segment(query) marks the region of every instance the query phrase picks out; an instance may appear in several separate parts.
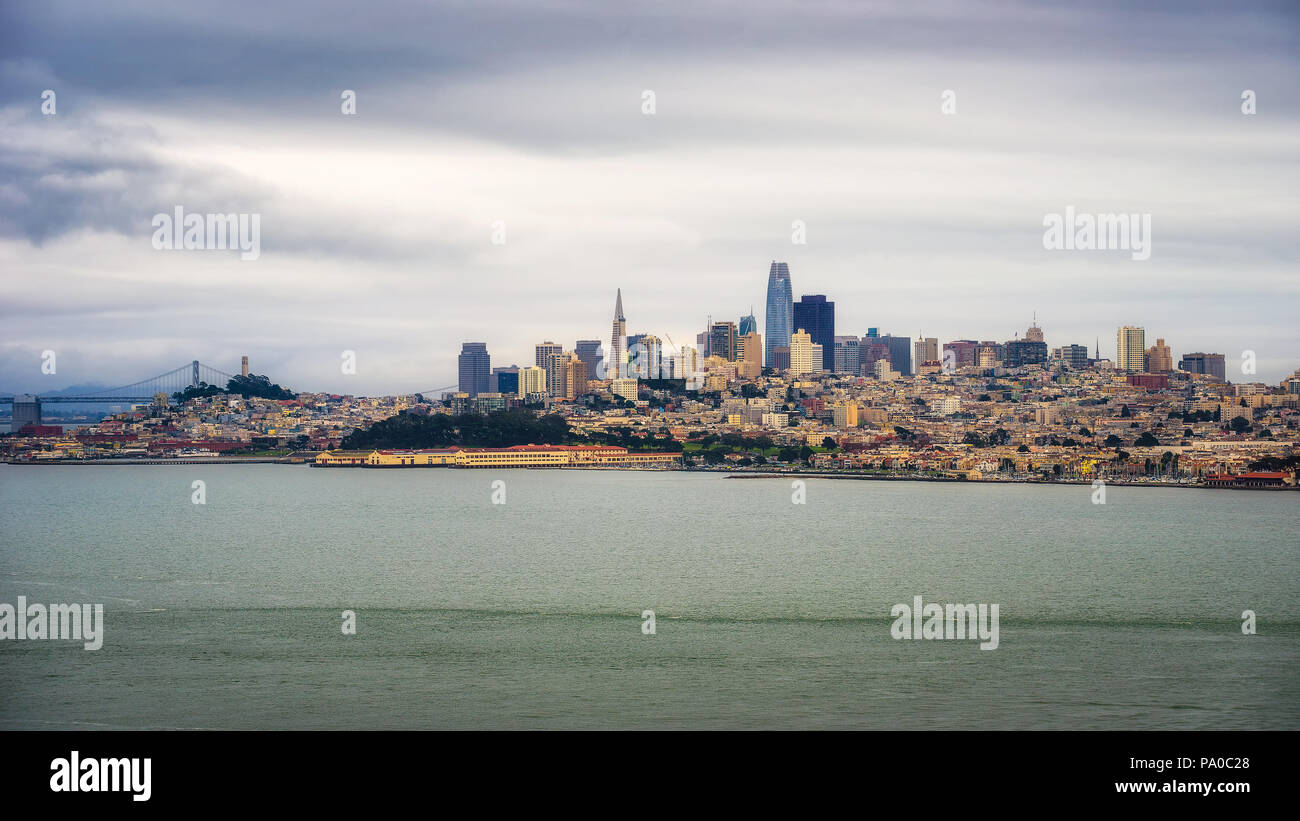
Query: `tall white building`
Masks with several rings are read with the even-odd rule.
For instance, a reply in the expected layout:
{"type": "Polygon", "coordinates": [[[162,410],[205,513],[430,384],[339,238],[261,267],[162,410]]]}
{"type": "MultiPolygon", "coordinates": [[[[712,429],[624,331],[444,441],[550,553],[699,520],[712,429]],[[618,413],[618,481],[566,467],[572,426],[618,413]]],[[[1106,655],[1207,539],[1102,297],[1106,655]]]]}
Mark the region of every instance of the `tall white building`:
{"type": "Polygon", "coordinates": [[[532,366],[520,369],[518,383],[518,396],[524,397],[531,393],[547,393],[547,371],[540,367],[532,366]]]}
{"type": "Polygon", "coordinates": [[[790,343],[790,371],[795,374],[805,374],[813,372],[821,367],[821,358],[817,359],[814,367],[814,347],[810,334],[801,329],[791,334],[790,343]]]}
{"type": "Polygon", "coordinates": [[[1145,345],[1144,327],[1123,326],[1118,329],[1117,336],[1117,352],[1115,366],[1117,370],[1137,372],[1144,370],[1145,345]]]}

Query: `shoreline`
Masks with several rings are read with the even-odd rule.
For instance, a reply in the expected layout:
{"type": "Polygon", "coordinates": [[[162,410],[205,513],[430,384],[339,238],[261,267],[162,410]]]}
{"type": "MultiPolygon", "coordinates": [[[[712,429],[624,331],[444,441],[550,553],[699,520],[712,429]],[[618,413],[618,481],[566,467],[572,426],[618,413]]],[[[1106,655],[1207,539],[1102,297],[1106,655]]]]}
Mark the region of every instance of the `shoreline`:
{"type": "MultiPolygon", "coordinates": [[[[699,474],[723,474],[726,479],[775,479],[791,477],[841,480],[1012,485],[1061,485],[1091,487],[1092,480],[1036,479],[979,479],[927,476],[900,476],[859,473],[838,473],[808,470],[738,472],[729,469],[691,468],[654,468],[587,466],[518,466],[506,468],[513,470],[604,470],[661,473],[678,471],[699,474]]],[[[489,467],[458,468],[441,465],[392,465],[342,465],[319,466],[306,459],[290,460],[284,457],[212,458],[61,460],[22,461],[4,461],[5,465],[77,466],[124,466],[131,465],[168,466],[268,464],[367,470],[388,470],[426,467],[465,470],[485,470],[489,467]]],[[[1117,480],[1105,480],[1106,486],[1160,488],[1283,492],[1300,490],[1300,486],[1266,487],[1218,487],[1201,483],[1141,482],[1117,480]]]]}
{"type": "MultiPolygon", "coordinates": [[[[975,484],[993,484],[1062,485],[1092,487],[1092,480],[1001,479],[906,476],[894,476],[875,474],[855,474],[792,470],[778,472],[730,473],[724,478],[733,479],[763,479],[795,477],[848,480],[865,480],[975,484]]],[[[1104,480],[1105,486],[1141,487],[1183,489],[1235,490],[1258,491],[1294,491],[1300,488],[1287,486],[1271,488],[1233,487],[1218,487],[1201,483],[1139,482],[1116,480],[1104,480]]],[[[703,472],[722,472],[718,471],[698,471],[703,472]]]]}

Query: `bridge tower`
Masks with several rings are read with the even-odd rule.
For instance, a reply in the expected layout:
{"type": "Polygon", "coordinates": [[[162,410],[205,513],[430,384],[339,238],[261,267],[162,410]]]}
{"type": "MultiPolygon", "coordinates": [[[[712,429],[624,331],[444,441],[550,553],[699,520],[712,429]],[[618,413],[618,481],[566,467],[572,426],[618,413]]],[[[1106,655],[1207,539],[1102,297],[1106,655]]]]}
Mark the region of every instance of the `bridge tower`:
{"type": "Polygon", "coordinates": [[[200,382],[200,364],[198,360],[194,360],[192,363],[192,377],[191,386],[197,387],[200,382]]]}

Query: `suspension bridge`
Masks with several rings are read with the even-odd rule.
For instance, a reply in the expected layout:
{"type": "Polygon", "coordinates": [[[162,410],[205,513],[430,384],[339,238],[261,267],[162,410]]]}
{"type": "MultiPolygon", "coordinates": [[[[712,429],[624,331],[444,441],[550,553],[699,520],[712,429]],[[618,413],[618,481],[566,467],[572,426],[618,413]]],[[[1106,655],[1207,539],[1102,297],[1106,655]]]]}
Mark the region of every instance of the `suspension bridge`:
{"type": "MultiPolygon", "coordinates": [[[[123,386],[99,390],[87,395],[40,395],[35,398],[42,404],[51,403],[91,403],[120,404],[143,403],[152,401],[156,394],[163,393],[169,396],[192,386],[196,387],[203,383],[224,388],[233,375],[195,360],[166,373],[123,386]]],[[[0,396],[0,405],[13,403],[14,395],[0,396]]]]}
{"type": "MultiPolygon", "coordinates": [[[[190,387],[197,387],[202,384],[215,385],[224,389],[233,375],[195,360],[171,371],[124,386],[99,390],[83,395],[38,395],[33,399],[41,404],[54,403],[111,404],[140,404],[153,401],[156,395],[162,393],[169,397],[190,387]]],[[[444,392],[458,389],[457,384],[427,390],[410,392],[402,395],[420,394],[428,398],[437,398],[444,392]]],[[[0,395],[0,406],[12,404],[16,397],[12,395],[0,395]]]]}

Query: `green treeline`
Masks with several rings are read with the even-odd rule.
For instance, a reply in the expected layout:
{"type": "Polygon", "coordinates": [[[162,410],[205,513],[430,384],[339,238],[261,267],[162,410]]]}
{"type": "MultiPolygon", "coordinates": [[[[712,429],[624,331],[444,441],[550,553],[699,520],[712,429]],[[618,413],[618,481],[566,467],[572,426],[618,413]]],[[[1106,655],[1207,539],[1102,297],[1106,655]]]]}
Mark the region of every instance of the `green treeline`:
{"type": "Polygon", "coordinates": [[[254,397],[267,399],[282,400],[294,399],[296,394],[272,382],[264,375],[249,374],[249,376],[237,375],[230,378],[225,388],[203,382],[188,387],[183,391],[174,393],[173,397],[179,404],[194,398],[226,394],[236,394],[246,398],[254,397]]]}
{"type": "Polygon", "coordinates": [[[681,451],[680,444],[667,435],[659,437],[652,433],[642,436],[634,434],[630,428],[617,428],[591,438],[582,438],[572,431],[564,418],[554,414],[540,416],[526,409],[513,409],[481,414],[421,414],[402,413],[375,423],[363,430],[356,430],[342,440],[342,448],[349,450],[382,449],[432,449],[456,446],[498,448],[526,444],[577,445],[606,444],[619,445],[633,451],[681,451]]]}

